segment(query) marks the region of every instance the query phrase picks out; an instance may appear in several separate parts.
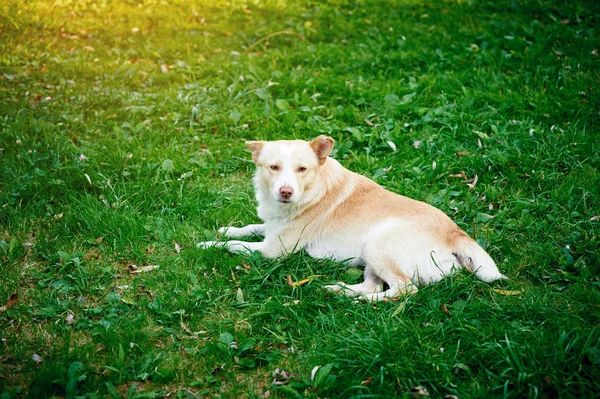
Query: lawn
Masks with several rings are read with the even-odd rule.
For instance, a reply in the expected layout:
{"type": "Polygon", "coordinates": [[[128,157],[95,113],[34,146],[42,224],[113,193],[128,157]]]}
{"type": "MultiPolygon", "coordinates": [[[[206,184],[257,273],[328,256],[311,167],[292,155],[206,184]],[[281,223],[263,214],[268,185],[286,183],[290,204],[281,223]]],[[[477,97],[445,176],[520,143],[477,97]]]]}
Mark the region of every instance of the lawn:
{"type": "Polygon", "coordinates": [[[248,398],[539,397],[587,398],[600,396],[600,7],[599,1],[473,1],[158,0],[2,0],[0,8],[0,398],[248,398]],[[243,141],[317,137],[323,133],[337,140],[333,156],[344,165],[393,191],[438,206],[487,249],[509,281],[487,285],[465,271],[398,301],[370,304],[328,294],[322,286],[340,281],[358,282],[362,271],[332,261],[312,259],[302,252],[280,259],[233,255],[219,249],[199,250],[195,243],[218,238],[217,227],[257,222],[251,179],[254,167],[243,141]]]}

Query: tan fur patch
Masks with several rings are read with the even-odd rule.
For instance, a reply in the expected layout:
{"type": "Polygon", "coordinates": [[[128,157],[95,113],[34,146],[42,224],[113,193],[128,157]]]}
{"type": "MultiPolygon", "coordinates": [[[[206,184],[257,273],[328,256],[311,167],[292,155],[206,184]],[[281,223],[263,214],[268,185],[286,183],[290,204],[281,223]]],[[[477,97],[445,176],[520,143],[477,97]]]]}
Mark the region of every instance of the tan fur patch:
{"type": "Polygon", "coordinates": [[[252,159],[255,164],[259,163],[258,162],[258,158],[262,149],[266,143],[267,142],[261,141],[247,141],[246,140],[245,145],[252,153],[252,159]]]}

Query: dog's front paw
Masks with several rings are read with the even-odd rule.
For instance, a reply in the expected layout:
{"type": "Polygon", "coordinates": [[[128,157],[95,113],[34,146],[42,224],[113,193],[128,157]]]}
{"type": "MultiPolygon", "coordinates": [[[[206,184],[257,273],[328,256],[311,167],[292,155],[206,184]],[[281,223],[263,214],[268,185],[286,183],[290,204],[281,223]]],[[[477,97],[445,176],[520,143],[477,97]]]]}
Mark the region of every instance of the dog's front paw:
{"type": "Polygon", "coordinates": [[[201,242],[197,243],[197,247],[201,249],[207,249],[211,247],[216,247],[218,243],[217,241],[204,241],[206,242],[201,242]]]}
{"type": "Polygon", "coordinates": [[[218,233],[228,238],[238,238],[250,235],[250,234],[247,230],[247,228],[241,228],[230,226],[225,226],[227,227],[222,227],[218,229],[218,233]]]}
{"type": "Polygon", "coordinates": [[[223,235],[228,236],[230,228],[231,229],[233,228],[228,226],[226,227],[222,227],[217,230],[219,234],[223,235]]]}
{"type": "Polygon", "coordinates": [[[333,293],[337,293],[335,294],[342,293],[345,289],[345,284],[341,282],[338,283],[333,285],[328,285],[324,286],[324,289],[333,293]]]}

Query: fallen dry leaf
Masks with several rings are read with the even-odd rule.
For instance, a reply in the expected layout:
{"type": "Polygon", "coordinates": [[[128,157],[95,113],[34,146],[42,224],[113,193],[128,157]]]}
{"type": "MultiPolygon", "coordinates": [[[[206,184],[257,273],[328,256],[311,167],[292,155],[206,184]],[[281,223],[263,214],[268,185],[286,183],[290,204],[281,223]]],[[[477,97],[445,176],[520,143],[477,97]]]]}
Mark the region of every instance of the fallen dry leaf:
{"type": "Polygon", "coordinates": [[[466,173],[463,171],[459,172],[461,173],[455,174],[450,174],[449,177],[456,178],[461,178],[466,181],[467,180],[468,180],[466,173]]]}
{"type": "Polygon", "coordinates": [[[441,304],[439,307],[440,309],[450,317],[451,316],[448,308],[445,304],[441,304]]]}
{"type": "Polygon", "coordinates": [[[596,221],[600,220],[600,215],[597,215],[592,217],[588,220],[591,221],[596,221]]]}
{"type": "Polygon", "coordinates": [[[289,286],[293,286],[293,282],[291,276],[292,275],[288,275],[286,279],[286,281],[289,286]]]}
{"type": "MultiPolygon", "coordinates": [[[[311,275],[311,276],[296,282],[291,282],[291,284],[287,283],[293,287],[295,287],[300,286],[307,283],[313,279],[318,277],[322,277],[324,275],[311,275]]],[[[291,276],[288,276],[290,279],[291,280],[291,276]]]]}
{"type": "Polygon", "coordinates": [[[180,323],[181,328],[187,333],[191,335],[193,334],[193,333],[186,324],[182,321],[180,323]]]}
{"type": "Polygon", "coordinates": [[[0,313],[4,312],[9,308],[15,305],[18,301],[18,293],[13,293],[10,297],[7,302],[4,306],[0,307],[0,313]]]}
{"type": "Polygon", "coordinates": [[[369,377],[361,382],[360,384],[363,386],[369,385],[371,382],[373,378],[371,375],[370,377],[369,377]]]}
{"type": "Polygon", "coordinates": [[[413,397],[417,397],[422,396],[428,397],[429,395],[429,394],[425,388],[421,386],[416,386],[418,387],[411,388],[411,392],[413,397]]]}
{"type": "Polygon", "coordinates": [[[467,183],[467,186],[471,189],[475,189],[475,185],[477,184],[478,180],[478,175],[475,175],[475,176],[472,183],[467,183]]]}
{"type": "Polygon", "coordinates": [[[174,245],[176,253],[178,254],[180,253],[182,248],[181,244],[175,242],[174,245]]]}
{"type": "Polygon", "coordinates": [[[239,302],[244,302],[244,296],[243,292],[241,288],[238,288],[236,292],[236,301],[239,302]]]}
{"type": "Polygon", "coordinates": [[[291,377],[291,373],[288,371],[282,370],[278,368],[272,372],[273,381],[272,384],[275,385],[286,385],[289,381],[291,377]]]}
{"type": "Polygon", "coordinates": [[[396,309],[392,314],[392,317],[394,317],[403,312],[407,304],[408,298],[408,296],[405,300],[400,303],[396,309]]]}
{"type": "Polygon", "coordinates": [[[522,293],[522,291],[518,290],[507,290],[497,289],[493,289],[493,291],[505,296],[518,295],[522,293]]]}
{"type": "Polygon", "coordinates": [[[124,296],[120,298],[120,301],[126,304],[130,305],[134,305],[136,304],[135,300],[129,297],[125,296],[124,296]]]}
{"type": "Polygon", "coordinates": [[[71,325],[75,322],[74,317],[72,313],[69,313],[65,319],[65,322],[68,324],[66,325],[71,325]]]}
{"type": "Polygon", "coordinates": [[[456,153],[455,152],[455,156],[460,157],[465,156],[469,156],[473,154],[467,151],[461,151],[456,153]]]}
{"type": "Polygon", "coordinates": [[[134,264],[130,264],[129,269],[130,273],[134,274],[138,274],[144,272],[149,272],[155,269],[159,269],[159,266],[155,265],[150,265],[138,267],[138,266],[134,264]]]}

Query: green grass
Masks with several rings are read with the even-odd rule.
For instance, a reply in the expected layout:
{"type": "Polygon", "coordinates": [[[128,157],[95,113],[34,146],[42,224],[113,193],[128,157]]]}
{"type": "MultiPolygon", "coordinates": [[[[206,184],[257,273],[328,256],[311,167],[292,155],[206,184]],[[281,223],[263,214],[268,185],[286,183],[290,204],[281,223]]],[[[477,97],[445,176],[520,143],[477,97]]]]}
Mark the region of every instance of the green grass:
{"type": "Polygon", "coordinates": [[[420,385],[433,397],[595,397],[600,393],[600,114],[599,2],[593,1],[309,1],[254,0],[212,1],[7,1],[0,3],[0,307],[0,381],[0,397],[261,398],[268,390],[272,397],[411,397],[420,385]],[[334,156],[349,168],[394,191],[438,206],[484,245],[510,280],[500,285],[487,285],[462,272],[397,303],[357,304],[346,298],[330,296],[321,288],[336,281],[357,282],[361,274],[342,265],[300,254],[273,260],[196,249],[195,242],[216,238],[216,227],[256,222],[251,181],[253,166],[242,142],[257,139],[311,138],[328,133],[338,142],[334,156]],[[292,373],[287,385],[273,385],[272,372],[278,368],[292,373]],[[314,275],[323,275],[297,288],[286,284],[314,275]],[[131,265],[160,267],[147,272],[133,274],[131,265]],[[461,174],[478,182],[470,189],[461,174]],[[311,369],[322,366],[312,380],[311,369]]]}

